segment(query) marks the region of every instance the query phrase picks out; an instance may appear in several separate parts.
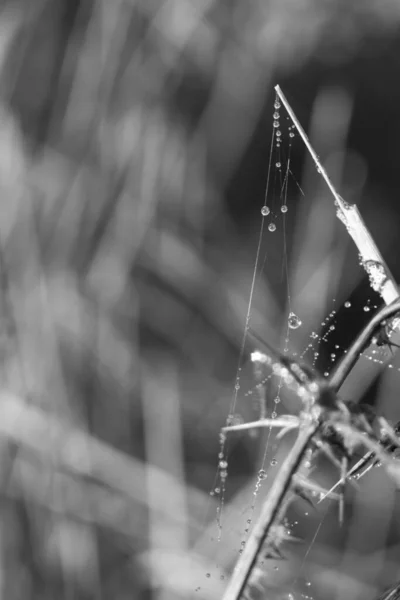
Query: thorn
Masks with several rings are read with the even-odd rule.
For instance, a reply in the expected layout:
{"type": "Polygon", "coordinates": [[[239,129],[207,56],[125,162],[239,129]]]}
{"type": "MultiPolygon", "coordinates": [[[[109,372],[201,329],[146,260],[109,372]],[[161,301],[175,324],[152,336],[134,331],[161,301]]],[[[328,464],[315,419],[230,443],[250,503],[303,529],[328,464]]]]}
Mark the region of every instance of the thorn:
{"type": "Polygon", "coordinates": [[[263,555],[265,559],[280,560],[286,560],[286,558],[275,544],[271,544],[269,548],[267,549],[263,555]]]}
{"type": "MultiPolygon", "coordinates": [[[[296,486],[298,486],[304,490],[308,490],[316,495],[327,494],[331,493],[328,491],[324,488],[313,481],[305,478],[297,474],[293,478],[296,486]]],[[[339,494],[334,494],[330,497],[337,500],[339,499],[339,494]]]]}
{"type": "Polygon", "coordinates": [[[306,491],[299,486],[294,486],[293,489],[293,493],[294,491],[295,495],[306,501],[308,505],[310,505],[316,511],[316,507],[311,496],[310,495],[306,493],[306,491]]]}
{"type": "MultiPolygon", "coordinates": [[[[320,503],[328,496],[338,487],[344,483],[346,479],[348,480],[351,476],[355,474],[367,464],[370,459],[374,456],[374,452],[368,452],[354,465],[346,475],[345,479],[342,477],[328,490],[318,502],[318,504],[320,503]]],[[[358,479],[362,478],[359,474],[358,479]]]]}
{"type": "Polygon", "coordinates": [[[345,484],[347,477],[348,460],[346,456],[343,456],[341,463],[341,480],[342,482],[340,487],[339,500],[339,526],[342,527],[344,520],[344,496],[345,484]]]}
{"type": "Polygon", "coordinates": [[[223,427],[221,430],[223,432],[246,430],[254,428],[269,427],[281,427],[287,429],[291,429],[299,427],[299,420],[295,417],[288,416],[287,418],[273,419],[263,419],[242,424],[223,427]]]}
{"type": "MultiPolygon", "coordinates": [[[[394,428],[389,424],[385,418],[381,417],[380,416],[378,420],[386,435],[395,446],[396,448],[400,447],[400,441],[396,434],[396,428],[394,428]]],[[[384,442],[382,445],[386,446],[385,445],[384,442]]]]}

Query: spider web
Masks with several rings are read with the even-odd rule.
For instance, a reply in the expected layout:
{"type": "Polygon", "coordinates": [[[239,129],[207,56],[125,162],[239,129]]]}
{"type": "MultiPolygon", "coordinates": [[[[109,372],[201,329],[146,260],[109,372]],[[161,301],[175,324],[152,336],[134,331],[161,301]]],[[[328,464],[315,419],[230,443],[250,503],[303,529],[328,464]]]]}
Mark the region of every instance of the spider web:
{"type": "MultiPolygon", "coordinates": [[[[291,291],[291,274],[289,270],[288,227],[292,231],[290,219],[295,217],[298,203],[308,199],[293,171],[293,146],[299,143],[297,132],[290,118],[285,114],[278,96],[276,96],[273,111],[273,122],[265,192],[249,299],[234,386],[226,425],[239,424],[244,421],[240,411],[241,404],[251,400],[257,418],[277,418],[281,414],[293,411],[293,403],[288,400],[282,379],[264,374],[255,366],[251,377],[245,374],[248,345],[263,350],[263,340],[252,327],[253,303],[261,279],[265,277],[278,287],[284,287],[285,306],[280,353],[290,355],[320,371],[326,378],[336,362],[346,351],[345,345],[336,339],[336,333],[350,313],[364,314],[364,318],[381,304],[380,297],[364,287],[362,300],[354,294],[339,305],[335,298],[331,298],[329,311],[317,327],[310,328],[302,322],[302,314],[295,312],[291,291]],[[280,266],[279,270],[270,257],[281,244],[280,266]]],[[[272,479],[285,454],[288,441],[282,444],[270,427],[261,435],[253,429],[243,433],[259,440],[259,449],[254,483],[249,483],[234,510],[225,505],[231,459],[230,439],[223,433],[220,438],[219,463],[211,493],[219,497],[216,519],[217,535],[211,538],[217,544],[216,557],[216,571],[222,579],[229,562],[218,558],[225,553],[221,548],[234,543],[235,556],[240,555],[266,492],[266,483],[272,479]]],[[[307,574],[308,563],[312,549],[331,512],[329,501],[305,527],[314,532],[304,548],[290,556],[288,568],[282,567],[277,559],[267,561],[263,575],[269,577],[268,585],[277,590],[287,589],[286,600],[311,598],[312,582],[307,574]],[[279,571],[288,573],[292,564],[296,564],[295,575],[287,577],[283,586],[279,571]]],[[[305,525],[298,522],[310,520],[310,508],[299,502],[290,510],[285,523],[295,539],[298,529],[304,530],[305,525]]],[[[388,360],[387,348],[383,347],[367,347],[360,359],[382,365],[388,360]]],[[[332,530],[332,524],[328,519],[328,528],[332,530]]],[[[389,368],[396,369],[395,365],[390,363],[389,368]]]]}

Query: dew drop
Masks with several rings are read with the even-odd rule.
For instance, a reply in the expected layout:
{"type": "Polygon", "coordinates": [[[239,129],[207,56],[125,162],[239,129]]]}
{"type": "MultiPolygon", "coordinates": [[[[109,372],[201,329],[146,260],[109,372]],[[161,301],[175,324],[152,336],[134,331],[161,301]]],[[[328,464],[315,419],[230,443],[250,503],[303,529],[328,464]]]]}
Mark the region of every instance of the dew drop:
{"type": "Polygon", "coordinates": [[[265,206],[263,206],[261,210],[261,214],[264,216],[267,216],[270,212],[270,211],[269,207],[265,206]]]}
{"type": "Polygon", "coordinates": [[[274,111],[273,118],[274,119],[276,120],[279,119],[279,112],[276,111],[275,113],[274,111]]]}
{"type": "Polygon", "coordinates": [[[332,325],[328,328],[332,331],[335,330],[335,325],[332,325]]]}
{"type": "Polygon", "coordinates": [[[280,124],[279,121],[275,121],[277,120],[273,121],[273,126],[274,128],[278,128],[280,124]]]}
{"type": "Polygon", "coordinates": [[[276,225],[274,223],[270,223],[268,226],[268,230],[271,232],[274,232],[276,229],[276,225]]]}
{"type": "Polygon", "coordinates": [[[291,312],[290,313],[288,317],[288,325],[290,329],[297,329],[302,325],[302,321],[300,319],[295,313],[291,312]]]}
{"type": "Polygon", "coordinates": [[[210,578],[211,576],[210,572],[209,574],[208,572],[206,575],[207,578],[210,578]]]}
{"type": "Polygon", "coordinates": [[[281,105],[279,101],[277,99],[274,104],[274,107],[277,111],[281,106],[281,105]]]}
{"type": "Polygon", "coordinates": [[[281,400],[279,396],[277,396],[276,398],[275,396],[274,403],[277,404],[281,402],[281,400]]]}
{"type": "Polygon", "coordinates": [[[293,138],[295,135],[293,132],[290,132],[289,137],[293,138]]]}
{"type": "Polygon", "coordinates": [[[281,131],[279,130],[277,130],[276,135],[277,137],[281,137],[281,131]]]}
{"type": "Polygon", "coordinates": [[[251,519],[247,519],[247,523],[249,524],[253,521],[251,519]]]}
{"type": "Polygon", "coordinates": [[[215,493],[218,494],[219,494],[221,490],[219,489],[221,488],[217,487],[215,489],[215,493]]]}
{"type": "Polygon", "coordinates": [[[276,466],[278,462],[276,459],[272,459],[270,463],[271,466],[276,466]]]}
{"type": "Polygon", "coordinates": [[[228,465],[227,461],[223,460],[222,459],[219,463],[220,470],[221,469],[225,469],[229,466],[228,465]]]}
{"type": "Polygon", "coordinates": [[[310,337],[313,339],[317,339],[318,338],[318,334],[316,332],[312,332],[310,337]]]}
{"type": "Polygon", "coordinates": [[[370,307],[368,306],[364,306],[364,310],[365,312],[369,312],[370,311],[370,307]]]}
{"type": "MultiPolygon", "coordinates": [[[[266,473],[264,469],[260,469],[258,473],[259,478],[261,479],[265,479],[266,477],[266,473]]],[[[250,522],[252,521],[247,521],[250,522]]]]}
{"type": "Polygon", "coordinates": [[[351,302],[350,301],[346,301],[344,304],[344,305],[345,308],[349,308],[351,306],[351,302]]]}
{"type": "Polygon", "coordinates": [[[239,391],[238,390],[240,389],[240,385],[241,384],[237,383],[235,385],[235,390],[239,391]]]}
{"type": "Polygon", "coordinates": [[[271,418],[274,419],[277,417],[277,414],[274,410],[271,415],[271,418]]]}
{"type": "Polygon", "coordinates": [[[286,213],[288,209],[286,205],[283,205],[281,208],[281,212],[284,213],[286,213]]]}
{"type": "Polygon", "coordinates": [[[277,168],[280,168],[281,167],[281,163],[279,162],[277,162],[276,165],[277,168]]]}

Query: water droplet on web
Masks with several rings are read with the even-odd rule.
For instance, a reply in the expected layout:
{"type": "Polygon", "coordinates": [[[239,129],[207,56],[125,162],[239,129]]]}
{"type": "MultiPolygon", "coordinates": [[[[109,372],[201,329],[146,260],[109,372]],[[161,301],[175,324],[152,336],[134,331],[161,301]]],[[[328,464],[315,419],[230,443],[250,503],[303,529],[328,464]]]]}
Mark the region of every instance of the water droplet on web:
{"type": "Polygon", "coordinates": [[[289,137],[293,138],[295,135],[293,132],[290,132],[289,137]]]}
{"type": "Polygon", "coordinates": [[[278,462],[276,459],[272,459],[270,463],[271,466],[276,466],[278,462]]]}
{"type": "Polygon", "coordinates": [[[290,329],[297,329],[302,325],[302,321],[300,319],[295,313],[291,312],[290,313],[288,317],[288,325],[290,329]]]}
{"type": "Polygon", "coordinates": [[[335,325],[332,325],[328,328],[332,331],[335,330],[335,325]]]}
{"type": "Polygon", "coordinates": [[[270,212],[270,211],[269,207],[265,206],[263,206],[261,210],[261,214],[264,216],[267,216],[270,212]]]}
{"type": "Polygon", "coordinates": [[[279,396],[277,396],[276,398],[275,396],[274,403],[276,404],[280,403],[281,400],[279,396]]]}
{"type": "Polygon", "coordinates": [[[271,415],[271,418],[274,419],[277,417],[277,414],[274,410],[271,415]]]}
{"type": "Polygon", "coordinates": [[[276,165],[277,168],[280,168],[281,167],[281,163],[279,162],[277,162],[276,165]]]}
{"type": "Polygon", "coordinates": [[[313,339],[317,339],[318,338],[318,334],[316,332],[312,332],[310,337],[313,339]]]}
{"type": "Polygon", "coordinates": [[[284,213],[286,213],[288,209],[286,205],[283,205],[281,208],[281,212],[284,213]]]}
{"type": "Polygon", "coordinates": [[[344,304],[345,308],[349,308],[351,306],[351,302],[350,301],[346,301],[344,304]]]}
{"type": "Polygon", "coordinates": [[[364,310],[365,312],[369,312],[370,311],[370,307],[368,306],[364,306],[364,310]]]}
{"type": "Polygon", "coordinates": [[[239,391],[238,390],[240,389],[240,385],[241,384],[237,383],[235,385],[235,390],[239,391]]]}
{"type": "Polygon", "coordinates": [[[273,121],[273,126],[274,128],[278,128],[280,124],[279,121],[273,121]]]}
{"type": "Polygon", "coordinates": [[[211,576],[210,573],[207,573],[206,576],[208,578],[212,577],[211,576]]]}
{"type": "Polygon", "coordinates": [[[273,115],[273,119],[275,119],[275,120],[279,119],[279,112],[275,111],[273,115]]]}
{"type": "MultiPolygon", "coordinates": [[[[266,477],[266,473],[264,469],[260,469],[258,473],[259,478],[261,479],[265,479],[266,477]]],[[[247,521],[250,522],[252,521],[247,521]]]]}
{"type": "Polygon", "coordinates": [[[219,489],[221,488],[217,487],[215,489],[215,493],[218,494],[219,494],[221,490],[219,489]]]}
{"type": "Polygon", "coordinates": [[[277,99],[274,104],[274,107],[277,111],[281,106],[281,105],[279,101],[277,99]]]}
{"type": "Polygon", "coordinates": [[[223,460],[222,459],[219,463],[220,470],[221,469],[225,469],[229,466],[228,465],[227,461],[223,460]]]}
{"type": "Polygon", "coordinates": [[[277,130],[276,135],[277,137],[281,137],[281,131],[279,130],[277,130]]]}
{"type": "Polygon", "coordinates": [[[276,225],[274,223],[270,223],[268,226],[268,230],[271,232],[274,232],[276,229],[276,225]]]}

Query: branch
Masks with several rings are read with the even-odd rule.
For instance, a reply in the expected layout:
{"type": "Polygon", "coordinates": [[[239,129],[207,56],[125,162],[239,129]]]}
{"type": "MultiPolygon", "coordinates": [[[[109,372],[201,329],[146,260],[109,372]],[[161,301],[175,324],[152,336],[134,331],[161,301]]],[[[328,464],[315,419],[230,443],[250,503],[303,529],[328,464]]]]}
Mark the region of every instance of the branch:
{"type": "Polygon", "coordinates": [[[335,368],[329,378],[329,385],[336,393],[340,388],[356,363],[360,354],[365,348],[375,331],[385,319],[395,316],[400,310],[400,299],[397,298],[391,305],[385,306],[376,313],[357,337],[346,353],[335,368]]]}
{"type": "Polygon", "coordinates": [[[337,208],[337,216],[342,221],[357,247],[361,256],[362,264],[370,279],[371,287],[381,295],[387,305],[394,301],[399,295],[397,284],[382,256],[373,238],[365,224],[360,214],[356,205],[351,205],[344,200],[337,192],[319,158],[312,146],[306,134],[286,98],[278,84],[275,90],[285,107],[289,115],[303,140],[313,159],[318,171],[323,177],[335,199],[335,204],[337,208]]]}
{"type": "Polygon", "coordinates": [[[249,580],[252,571],[256,564],[258,556],[263,545],[279,512],[284,499],[290,487],[293,475],[299,467],[309,444],[319,427],[319,422],[313,421],[302,427],[296,440],[277,476],[270,490],[258,520],[253,529],[223,597],[223,600],[239,600],[249,580]]]}

